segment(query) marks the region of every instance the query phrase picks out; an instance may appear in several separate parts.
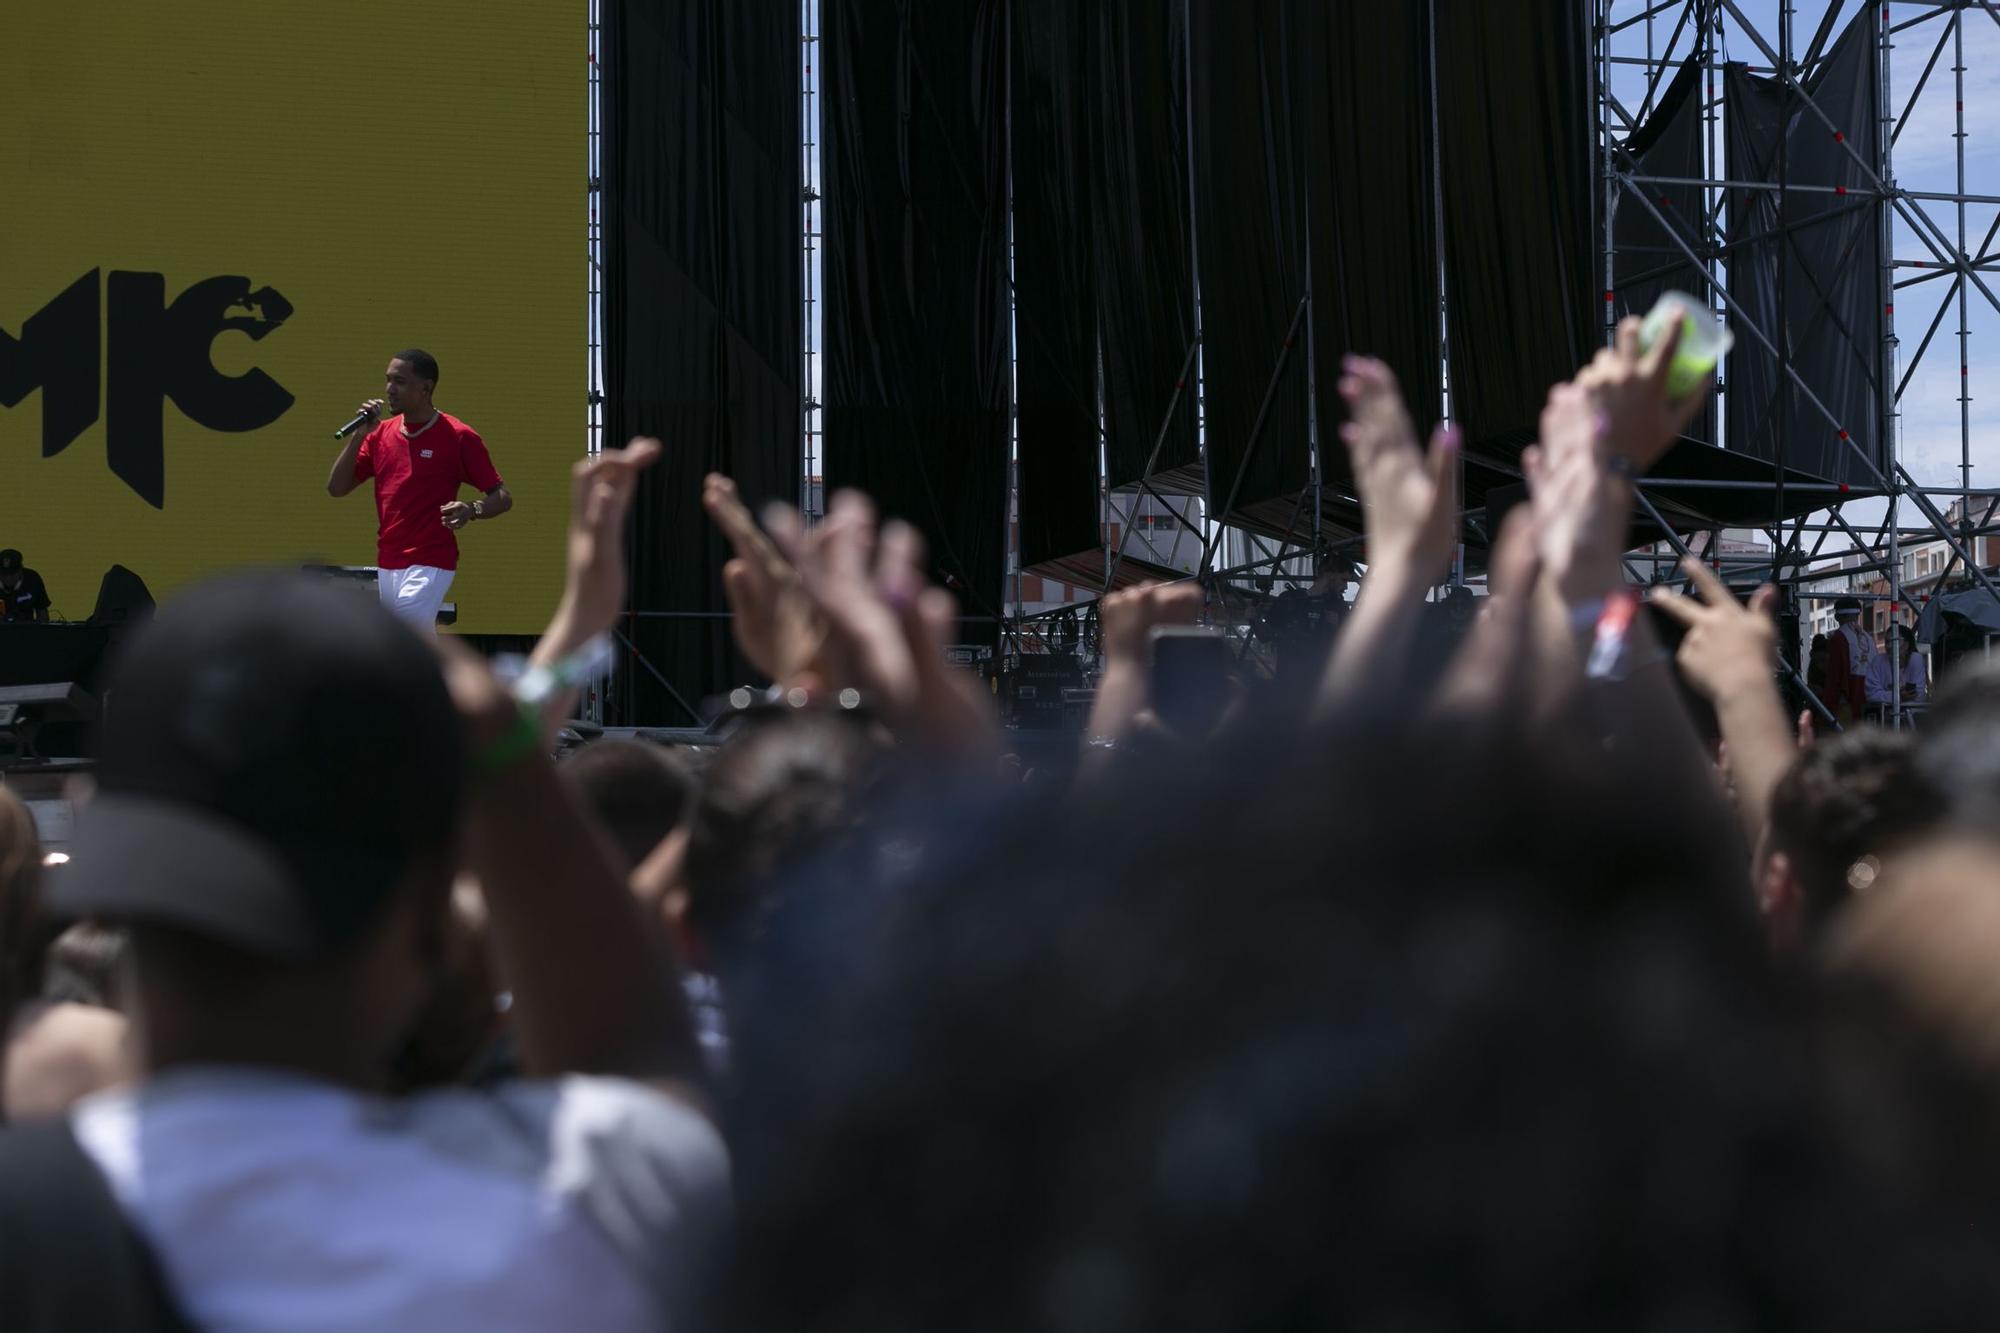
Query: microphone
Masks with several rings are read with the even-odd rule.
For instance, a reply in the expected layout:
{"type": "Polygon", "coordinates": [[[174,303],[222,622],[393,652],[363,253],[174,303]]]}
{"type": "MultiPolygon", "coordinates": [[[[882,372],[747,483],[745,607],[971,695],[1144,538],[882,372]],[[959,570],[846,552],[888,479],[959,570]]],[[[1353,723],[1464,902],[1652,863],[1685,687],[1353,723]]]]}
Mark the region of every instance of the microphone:
{"type": "Polygon", "coordinates": [[[367,410],[362,410],[334,432],[334,439],[344,439],[370,421],[373,414],[367,410]]]}

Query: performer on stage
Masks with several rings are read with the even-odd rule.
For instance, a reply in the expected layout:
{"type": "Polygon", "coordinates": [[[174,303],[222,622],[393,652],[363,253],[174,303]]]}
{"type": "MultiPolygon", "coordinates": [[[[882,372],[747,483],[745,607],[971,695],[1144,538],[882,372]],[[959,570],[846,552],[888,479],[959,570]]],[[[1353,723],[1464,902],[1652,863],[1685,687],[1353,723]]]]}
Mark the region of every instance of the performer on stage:
{"type": "Polygon", "coordinates": [[[512,508],[512,499],[479,434],[462,421],[438,410],[431,399],[439,374],[437,361],[425,351],[413,349],[398,353],[388,365],[385,378],[386,400],[368,400],[360,409],[376,425],[348,441],[334,463],[327,482],[328,493],[339,499],[373,477],[378,515],[378,590],[382,601],[394,614],[432,630],[456,570],[458,551],[455,533],[470,522],[497,517],[512,508]],[[456,498],[465,483],[484,493],[468,505],[456,498]],[[378,422],[385,406],[396,418],[378,422]]]}
{"type": "Polygon", "coordinates": [[[50,602],[43,580],[37,571],[25,567],[20,550],[10,548],[0,551],[0,621],[48,623],[50,602]]]}

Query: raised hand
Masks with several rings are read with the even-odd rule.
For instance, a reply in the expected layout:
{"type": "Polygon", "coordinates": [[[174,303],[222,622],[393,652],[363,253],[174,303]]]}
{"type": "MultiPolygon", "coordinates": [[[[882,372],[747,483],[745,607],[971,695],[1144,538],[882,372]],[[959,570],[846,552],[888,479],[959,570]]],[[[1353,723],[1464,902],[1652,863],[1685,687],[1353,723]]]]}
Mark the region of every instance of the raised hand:
{"type": "Polygon", "coordinates": [[[1778,594],[1772,585],[1761,586],[1745,605],[1739,604],[1720,579],[1701,562],[1690,557],[1681,565],[1701,594],[1700,602],[1659,586],[1652,591],[1650,600],[1688,628],[1675,657],[1687,681],[1712,702],[1722,702],[1740,690],[1770,688],[1778,633],[1771,613],[1778,594]]]}
{"type": "Polygon", "coordinates": [[[732,479],[712,473],[705,480],[702,500],[705,511],[731,544],[735,556],[723,568],[723,584],[732,612],[732,630],[741,651],[754,668],[776,683],[791,682],[812,663],[826,632],[795,568],[756,522],[742,501],[732,479]]]}
{"type": "Polygon", "coordinates": [[[766,520],[772,539],[798,573],[803,590],[827,631],[814,665],[814,684],[823,691],[857,688],[899,734],[936,753],[957,757],[987,754],[997,747],[998,721],[990,696],[966,673],[949,666],[943,658],[958,614],[955,598],[926,582],[924,541],[914,528],[898,520],[877,529],[874,504],[857,491],[842,491],[833,496],[826,518],[808,533],[795,512],[775,505],[766,520]]]}
{"type": "Polygon", "coordinates": [[[1150,631],[1156,626],[1193,624],[1200,616],[1204,594],[1199,584],[1189,581],[1169,584],[1146,583],[1107,595],[1100,604],[1100,623],[1107,670],[1124,666],[1145,667],[1150,631]]]}
{"type": "Polygon", "coordinates": [[[1118,741],[1132,734],[1150,704],[1149,635],[1155,626],[1194,623],[1200,616],[1204,594],[1199,584],[1191,581],[1163,585],[1148,583],[1109,594],[1098,604],[1105,668],[1098,685],[1085,735],[1093,740],[1118,741]]]}
{"type": "Polygon", "coordinates": [[[1404,671],[1415,637],[1422,593],[1445,575],[1458,521],[1455,468],[1459,440],[1454,429],[1442,426],[1433,434],[1428,457],[1419,446],[1393,373],[1378,359],[1349,356],[1338,388],[1349,405],[1350,419],[1339,431],[1349,454],[1363,506],[1369,569],[1330,659],[1313,714],[1326,718],[1340,702],[1397,678],[1404,671]]]}
{"type": "MultiPolygon", "coordinates": [[[[550,666],[613,625],[624,606],[627,576],[622,532],[640,473],[657,461],[662,451],[658,439],[634,438],[626,448],[603,450],[598,456],[579,461],[572,469],[572,505],[568,533],[565,589],[555,614],[531,656],[532,663],[550,666]]],[[[571,699],[566,695],[551,701],[550,716],[558,718],[571,699]]]]}
{"type": "Polygon", "coordinates": [[[1589,393],[1606,420],[1601,443],[1607,457],[1617,459],[1634,475],[1642,474],[1662,456],[1699,409],[1713,381],[1712,374],[1694,390],[1678,399],[1667,397],[1668,374],[1684,328],[1679,321],[1647,352],[1641,353],[1639,345],[1642,320],[1630,316],[1617,326],[1614,346],[1601,349],[1574,381],[1589,393]]]}
{"type": "Polygon", "coordinates": [[[1432,436],[1428,458],[1417,443],[1414,425],[1404,407],[1396,378],[1383,361],[1350,355],[1344,362],[1339,390],[1349,407],[1350,418],[1339,431],[1348,452],[1364,511],[1371,582],[1378,567],[1407,584],[1425,588],[1442,577],[1453,543],[1457,514],[1454,466],[1459,442],[1455,429],[1441,426],[1432,436]]]}
{"type": "Polygon", "coordinates": [[[891,588],[877,588],[877,517],[872,501],[858,491],[840,491],[832,497],[825,518],[811,530],[804,529],[795,511],[773,505],[766,522],[775,542],[797,571],[805,594],[828,630],[820,656],[821,680],[815,682],[827,689],[858,688],[868,695],[873,705],[891,714],[908,709],[914,702],[917,685],[915,661],[899,617],[884,595],[915,596],[901,587],[907,575],[907,525],[897,525],[893,567],[882,571],[891,588]]]}
{"type": "Polygon", "coordinates": [[[1771,613],[1777,591],[1769,584],[1759,587],[1747,606],[1739,605],[1724,584],[1703,563],[1690,557],[1682,566],[1701,594],[1701,602],[1656,587],[1651,600],[1688,627],[1675,657],[1686,680],[1714,705],[1730,756],[1733,791],[1748,842],[1755,845],[1767,820],[1771,794],[1796,755],[1796,742],[1773,677],[1777,632],[1771,613]]]}
{"type": "Polygon", "coordinates": [[[623,530],[640,474],[660,458],[663,448],[656,438],[635,438],[625,448],[604,450],[597,457],[580,461],[573,469],[571,515],[567,540],[566,598],[575,616],[594,634],[609,628],[623,608],[626,586],[623,530]]]}
{"type": "Polygon", "coordinates": [[[1565,602],[1573,604],[1605,593],[1622,580],[1618,561],[1626,538],[1631,500],[1627,486],[1600,449],[1608,420],[1591,395],[1574,383],[1552,388],[1540,420],[1540,443],[1523,451],[1522,465],[1531,493],[1537,548],[1543,570],[1565,602]]]}

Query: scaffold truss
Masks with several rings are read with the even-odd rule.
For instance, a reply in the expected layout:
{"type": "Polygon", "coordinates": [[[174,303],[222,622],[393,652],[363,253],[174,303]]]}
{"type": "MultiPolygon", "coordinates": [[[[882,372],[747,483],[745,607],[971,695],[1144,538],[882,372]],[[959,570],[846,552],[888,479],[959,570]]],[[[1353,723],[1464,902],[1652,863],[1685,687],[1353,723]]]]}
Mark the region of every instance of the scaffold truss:
{"type": "MultiPolygon", "coordinates": [[[[1975,486],[1974,326],[1981,307],[2000,315],[2000,210],[1981,236],[1968,211],[2000,205],[2000,180],[1985,193],[1968,187],[1967,26],[2000,23],[2000,2],[1950,0],[1582,0],[1578,21],[1589,23],[1607,342],[1615,329],[1617,284],[1660,273],[1662,256],[1622,246],[1613,223],[1621,208],[1646,210],[1673,239],[1672,267],[1702,274],[1712,308],[1730,323],[1739,344],[1762,348],[1811,415],[1787,424],[1766,478],[1656,475],[1640,482],[1639,506],[1664,541],[1630,553],[1627,576],[1639,583],[1676,581],[1679,560],[1697,554],[1739,585],[1768,579],[1779,585],[1802,633],[1783,645],[1787,671],[1803,687],[1810,628],[1828,622],[1837,596],[1870,602],[1869,624],[1911,623],[1930,599],[1953,590],[1977,591],[2000,608],[2000,490],[1975,486]],[[1767,190],[1782,220],[1789,202],[1837,192],[1877,215],[1881,341],[1863,352],[1878,369],[1880,419],[1849,430],[1793,362],[1791,337],[1748,312],[1730,286],[1729,194],[1767,190]],[[1783,170],[1777,180],[1732,180],[1726,171],[1724,75],[1730,66],[1778,84],[1842,147],[1861,188],[1783,170]],[[1901,455],[1906,397],[1936,392],[1918,373],[1948,350],[1953,323],[1957,356],[1957,485],[1921,481],[1901,455]],[[1702,167],[1695,176],[1648,176],[1628,148],[1674,76],[1692,62],[1701,69],[1702,167]],[[1864,155],[1807,92],[1842,32],[1863,22],[1872,40],[1880,122],[1864,155]],[[1851,455],[1851,481],[1809,480],[1787,467],[1785,438],[1802,429],[1834,434],[1851,455]],[[1908,135],[1936,134],[1948,124],[1949,151],[1928,143],[1929,158],[1949,163],[1952,188],[1905,187],[1896,177],[1896,152],[1908,135]],[[1906,348],[1896,323],[1898,300],[1922,302],[1929,315],[1915,347],[1906,348]],[[1661,186],[1699,193],[1698,218],[1670,217],[1659,199],[1661,186]],[[1703,523],[1693,493],[1732,493],[1734,519],[1703,523]],[[1925,96],[1950,99],[1951,117],[1915,114],[1925,96]],[[1872,455],[1861,440],[1884,442],[1872,455]]],[[[1122,564],[1135,554],[1171,566],[1134,534],[1142,503],[1175,516],[1174,556],[1185,531],[1200,536],[1198,576],[1215,585],[1263,574],[1309,578],[1313,555],[1353,550],[1356,536],[1320,518],[1352,498],[1322,494],[1316,452],[1311,481],[1272,523],[1220,523],[1207,478],[1182,469],[1106,490],[1102,593],[1117,585],[1122,564]]],[[[1718,385],[1716,422],[1726,421],[1732,406],[1727,372],[1718,385]]],[[[1188,390],[1201,403],[1198,348],[1188,390]]],[[[1485,515],[1466,514],[1470,534],[1483,534],[1485,515]]],[[[1023,614],[1016,624],[1030,641],[1037,617],[1023,614]]],[[[1901,688],[1891,718],[1901,722],[1901,688]]],[[[1161,406],[1171,414],[1181,390],[1161,406]]]]}
{"type": "MultiPolygon", "coordinates": [[[[1769,490],[1771,519],[1757,529],[1769,546],[1768,557],[1727,557],[1720,531],[1695,542],[1705,557],[1740,583],[1766,578],[1781,585],[1806,626],[1822,623],[1839,595],[1870,602],[1869,624],[1910,623],[1930,598],[1957,585],[2000,601],[1990,538],[2000,491],[1973,486],[1972,316],[1978,302],[2000,314],[2000,254],[1992,249],[2000,216],[1975,246],[1969,245],[1968,208],[2000,204],[2000,196],[1968,190],[1967,26],[2000,23],[2000,6],[1974,1],[1830,0],[1823,4],[1738,0],[1594,0],[1593,30],[1604,220],[1607,338],[1613,321],[1610,296],[1622,274],[1650,261],[1620,251],[1611,222],[1619,208],[1645,208],[1711,282],[1714,305],[1738,335],[1775,354],[1780,374],[1823,419],[1801,425],[1839,432],[1867,485],[1787,482],[1782,438],[1770,483],[1653,477],[1640,484],[1641,505],[1658,519],[1655,503],[1688,486],[1769,490]],[[1792,364],[1790,339],[1752,319],[1730,288],[1726,213],[1731,192],[1771,189],[1782,200],[1850,188],[1807,177],[1732,181],[1717,137],[1728,109],[1718,87],[1731,64],[1784,86],[1802,118],[1814,118],[1859,170],[1880,227],[1880,422],[1887,457],[1870,457],[1792,364]],[[1904,405],[1928,357],[1945,356],[1936,336],[1956,312],[1959,485],[1924,485],[1902,458],[1904,405]],[[1646,120],[1670,79],[1692,60],[1702,68],[1703,172],[1698,179],[1646,176],[1625,143],[1646,120]],[[1829,56],[1836,33],[1859,22],[1872,33],[1880,119],[1872,158],[1862,156],[1807,90],[1829,56]],[[1897,150],[1906,134],[1939,120],[1915,115],[1922,98],[1942,96],[1950,78],[1952,190],[1907,188],[1896,177],[1897,150]],[[1906,352],[1896,323],[1900,292],[1942,287],[1942,296],[1914,349],[1906,352]],[[1655,198],[1662,186],[1695,187],[1703,200],[1700,219],[1668,218],[1655,198]],[[1825,507],[1787,519],[1786,486],[1824,493],[1825,507]],[[1896,56],[1909,46],[1926,53],[1921,63],[1896,56]]],[[[1662,522],[1674,553],[1639,552],[1628,566],[1636,582],[1667,581],[1691,546],[1662,522]]],[[[1783,644],[1792,672],[1803,668],[1803,641],[1783,644]]],[[[1732,408],[1727,374],[1717,395],[1724,415],[1732,408]]],[[[1902,720],[1900,679],[1889,716],[1902,720]]]]}

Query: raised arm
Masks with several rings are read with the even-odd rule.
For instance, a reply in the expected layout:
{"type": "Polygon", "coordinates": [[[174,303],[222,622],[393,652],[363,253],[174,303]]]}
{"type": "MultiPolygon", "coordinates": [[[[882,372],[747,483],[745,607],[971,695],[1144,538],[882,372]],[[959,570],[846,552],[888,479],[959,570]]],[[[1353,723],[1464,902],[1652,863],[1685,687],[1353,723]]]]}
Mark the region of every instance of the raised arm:
{"type": "Polygon", "coordinates": [[[989,760],[998,756],[1002,729],[992,697],[975,675],[949,664],[945,654],[957,621],[957,599],[927,581],[925,540],[911,524],[893,520],[879,526],[873,502],[856,490],[834,494],[824,520],[807,532],[796,510],[774,505],[766,513],[771,539],[799,575],[801,588],[826,632],[810,671],[815,689],[828,694],[853,686],[904,743],[930,759],[957,762],[989,760]]]}
{"type": "Polygon", "coordinates": [[[1086,729],[1087,740],[1115,744],[1129,738],[1143,713],[1150,707],[1149,634],[1155,626],[1193,624],[1201,613],[1203,597],[1200,585],[1191,581],[1162,585],[1148,583],[1107,595],[1099,605],[1104,662],[1086,729]]]}
{"type": "Polygon", "coordinates": [[[1777,590],[1768,584],[1758,589],[1747,606],[1739,605],[1721,580],[1698,560],[1690,558],[1682,566],[1700,593],[1701,601],[1678,595],[1662,587],[1653,589],[1652,601],[1688,627],[1676,656],[1685,679],[1715,707],[1722,735],[1730,754],[1737,805],[1748,843],[1755,846],[1767,820],[1771,795],[1796,755],[1796,741],[1773,675],[1777,635],[1771,612],[1777,590]]]}
{"type": "MultiPolygon", "coordinates": [[[[479,875],[502,972],[512,990],[525,1061],[530,1073],[597,1072],[660,1080],[692,1080],[699,1069],[699,1056],[667,944],[649,924],[566,785],[559,782],[543,741],[549,716],[561,717],[569,701],[553,701],[529,745],[521,745],[523,721],[518,705],[478,659],[441,642],[455,699],[464,717],[477,776],[469,807],[468,864],[479,875]]],[[[578,464],[574,472],[565,593],[532,659],[550,666],[606,628],[622,608],[625,585],[622,534],[638,475],[659,458],[659,442],[644,439],[578,464]]]]}
{"type": "Polygon", "coordinates": [[[723,566],[723,585],[731,611],[731,628],[737,645],[749,664],[776,685],[805,687],[813,683],[806,678],[825,641],[826,630],[794,566],[756,522],[731,479],[718,473],[705,477],[702,501],[707,514],[731,545],[734,556],[723,566]]]}
{"type": "Polygon", "coordinates": [[[521,719],[517,703],[480,660],[447,639],[439,640],[449,684],[463,720],[475,775],[467,806],[466,862],[479,878],[501,975],[513,995],[513,1016],[527,1073],[536,1077],[590,1072],[647,1080],[698,1105],[699,1051],[666,941],[648,920],[544,748],[512,744],[521,719]]]}
{"type": "MultiPolygon", "coordinates": [[[[1552,388],[1540,421],[1540,443],[1524,452],[1523,463],[1532,494],[1540,559],[1540,583],[1535,604],[1536,636],[1545,669],[1538,673],[1537,711],[1553,712],[1581,679],[1590,628],[1609,597],[1625,585],[1621,559],[1630,523],[1633,483],[1668,449],[1707,393],[1707,381],[1679,400],[1667,397],[1667,374],[1682,331],[1677,326],[1647,354],[1638,349],[1640,321],[1628,318],[1618,327],[1614,345],[1600,350],[1574,381],[1552,388]]],[[[1634,659],[1650,631],[1642,621],[1631,626],[1626,639],[1634,659]]]]}
{"type": "Polygon", "coordinates": [[[363,403],[359,409],[370,414],[368,422],[347,437],[330,470],[327,485],[328,494],[337,499],[352,493],[364,478],[357,470],[361,447],[385,406],[384,400],[372,399],[363,403]]]}
{"type": "MultiPolygon", "coordinates": [[[[597,457],[579,461],[572,470],[572,507],[567,542],[565,587],[557,608],[530,656],[532,665],[551,668],[599,634],[609,630],[623,610],[627,584],[623,532],[640,474],[659,459],[662,447],[657,439],[638,437],[622,449],[603,450],[597,457]]],[[[543,712],[543,728],[551,732],[575,705],[576,691],[571,689],[548,699],[543,712]]]]}
{"type": "Polygon", "coordinates": [[[1365,357],[1348,357],[1339,389],[1349,406],[1350,420],[1340,428],[1363,504],[1368,570],[1322,681],[1314,714],[1324,717],[1342,701],[1362,696],[1374,685],[1396,681],[1415,642],[1424,593],[1444,576],[1458,519],[1455,479],[1458,439],[1454,430],[1442,426],[1433,434],[1428,454],[1419,446],[1394,375],[1383,362],[1365,357]]]}

